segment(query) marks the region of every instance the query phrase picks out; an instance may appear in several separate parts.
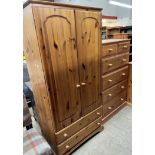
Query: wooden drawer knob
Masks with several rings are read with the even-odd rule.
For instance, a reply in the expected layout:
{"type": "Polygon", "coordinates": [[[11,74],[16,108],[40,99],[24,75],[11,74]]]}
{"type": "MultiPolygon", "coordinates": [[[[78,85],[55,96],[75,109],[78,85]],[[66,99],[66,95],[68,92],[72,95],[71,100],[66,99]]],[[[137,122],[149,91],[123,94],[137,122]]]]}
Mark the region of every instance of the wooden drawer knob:
{"type": "Polygon", "coordinates": [[[86,83],[82,82],[81,84],[82,86],[86,85],[86,83]]]}
{"type": "Polygon", "coordinates": [[[95,113],[99,116],[100,116],[100,113],[99,112],[95,113]]]}
{"type": "Polygon", "coordinates": [[[97,125],[98,125],[102,124],[98,122],[97,125]]]}
{"type": "Polygon", "coordinates": [[[107,50],[110,52],[111,52],[114,50],[112,49],[107,50]]]}
{"type": "Polygon", "coordinates": [[[123,46],[123,48],[127,48],[127,46],[123,46]]]}
{"type": "Polygon", "coordinates": [[[113,96],[111,95],[113,94],[108,94],[109,97],[113,96]]]}
{"type": "Polygon", "coordinates": [[[110,80],[109,78],[108,82],[112,82],[111,78],[110,80]]]}
{"type": "Polygon", "coordinates": [[[112,107],[108,107],[109,110],[113,108],[112,107]]]}
{"type": "Polygon", "coordinates": [[[126,86],[121,86],[121,89],[124,89],[125,87],[126,86]]]}
{"type": "Polygon", "coordinates": [[[126,62],[128,60],[126,59],[122,59],[123,62],[126,62]]]}
{"type": "Polygon", "coordinates": [[[127,74],[123,73],[122,72],[122,76],[125,76],[127,74]]]}
{"type": "Polygon", "coordinates": [[[121,102],[122,101],[125,99],[121,98],[121,102]]]}
{"type": "Polygon", "coordinates": [[[78,84],[75,86],[78,88],[81,86],[78,84]]]}
{"type": "Polygon", "coordinates": [[[69,135],[66,133],[65,132],[63,136],[66,137],[69,135]]]}
{"type": "Polygon", "coordinates": [[[68,149],[69,147],[69,145],[66,145],[65,148],[68,149]]]}
{"type": "Polygon", "coordinates": [[[113,64],[108,64],[109,67],[113,66],[113,64]]]}

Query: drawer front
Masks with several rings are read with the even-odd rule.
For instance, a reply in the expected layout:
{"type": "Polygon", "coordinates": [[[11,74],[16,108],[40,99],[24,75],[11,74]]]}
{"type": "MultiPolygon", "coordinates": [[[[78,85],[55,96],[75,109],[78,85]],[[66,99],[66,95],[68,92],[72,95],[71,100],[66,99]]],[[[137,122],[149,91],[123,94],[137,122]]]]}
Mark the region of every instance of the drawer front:
{"type": "Polygon", "coordinates": [[[126,90],[116,96],[108,102],[103,106],[103,118],[107,116],[109,114],[119,106],[125,102],[127,97],[127,91],[126,90]]]}
{"type": "Polygon", "coordinates": [[[117,70],[118,71],[115,71],[105,75],[102,75],[101,80],[102,80],[101,82],[102,86],[102,90],[104,90],[123,80],[127,79],[128,75],[128,66],[126,66],[122,68],[117,70]]]}
{"type": "Polygon", "coordinates": [[[59,144],[66,140],[80,130],[92,122],[97,119],[101,116],[102,116],[102,109],[103,109],[101,105],[100,107],[91,112],[80,119],[69,126],[60,131],[55,134],[56,136],[56,140],[58,145],[59,144]]]}
{"type": "Polygon", "coordinates": [[[102,60],[102,64],[101,68],[102,70],[102,74],[104,74],[118,68],[123,66],[127,64],[129,61],[129,53],[125,53],[127,54],[123,54],[119,55],[104,59],[103,57],[102,60]]]}
{"type": "Polygon", "coordinates": [[[127,52],[129,52],[130,48],[130,42],[122,42],[124,43],[119,43],[118,46],[118,53],[127,52]]]}
{"type": "Polygon", "coordinates": [[[108,45],[103,45],[102,48],[102,52],[101,56],[104,57],[110,55],[118,53],[117,52],[117,44],[112,44],[108,45]]]}
{"type": "Polygon", "coordinates": [[[102,92],[102,98],[103,106],[105,104],[110,100],[116,96],[120,93],[126,90],[127,90],[127,79],[123,81],[122,81],[119,83],[110,88],[105,91],[102,92]]]}
{"type": "Polygon", "coordinates": [[[79,142],[89,135],[90,134],[95,130],[101,126],[102,121],[102,117],[99,117],[99,118],[87,126],[85,127],[81,130],[68,139],[64,142],[57,146],[58,148],[59,155],[60,153],[61,155],[67,152],[68,151],[73,147],[79,142]]]}

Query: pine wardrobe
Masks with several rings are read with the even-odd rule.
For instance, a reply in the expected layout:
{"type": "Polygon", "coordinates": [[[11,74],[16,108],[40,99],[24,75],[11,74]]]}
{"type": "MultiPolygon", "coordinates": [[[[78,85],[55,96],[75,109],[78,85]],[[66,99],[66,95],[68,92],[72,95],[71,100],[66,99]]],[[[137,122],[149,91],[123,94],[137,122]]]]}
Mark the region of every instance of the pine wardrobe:
{"type": "Polygon", "coordinates": [[[101,121],[102,123],[102,112],[103,110],[101,98],[100,77],[100,55],[102,46],[101,39],[101,9],[97,8],[54,3],[47,1],[28,0],[24,5],[24,22],[23,20],[24,28],[24,51],[26,56],[28,68],[33,90],[36,106],[39,116],[40,125],[44,136],[56,153],[60,155],[65,154],[70,154],[72,151],[89,138],[98,132],[102,130],[101,121]]]}

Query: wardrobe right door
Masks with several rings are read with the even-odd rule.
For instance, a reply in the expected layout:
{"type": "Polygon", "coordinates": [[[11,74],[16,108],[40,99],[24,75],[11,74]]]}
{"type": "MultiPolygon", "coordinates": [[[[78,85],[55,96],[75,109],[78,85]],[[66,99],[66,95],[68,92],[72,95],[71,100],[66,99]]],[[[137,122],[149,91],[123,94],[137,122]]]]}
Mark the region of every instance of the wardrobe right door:
{"type": "Polygon", "coordinates": [[[92,111],[101,105],[100,94],[100,62],[101,42],[101,34],[100,30],[101,24],[101,13],[99,12],[85,11],[75,11],[76,21],[76,27],[77,41],[78,55],[79,73],[81,89],[80,93],[81,93],[82,113],[84,115],[92,111]]]}

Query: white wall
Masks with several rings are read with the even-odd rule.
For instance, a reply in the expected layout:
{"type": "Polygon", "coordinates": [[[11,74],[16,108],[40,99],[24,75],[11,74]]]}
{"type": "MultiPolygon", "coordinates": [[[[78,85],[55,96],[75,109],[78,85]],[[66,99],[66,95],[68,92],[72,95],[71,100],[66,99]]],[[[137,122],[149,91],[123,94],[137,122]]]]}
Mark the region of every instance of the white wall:
{"type": "MultiPolygon", "coordinates": [[[[130,18],[131,21],[132,15],[132,9],[125,8],[109,4],[108,0],[55,0],[55,2],[69,3],[74,4],[83,5],[90,6],[99,7],[103,8],[103,12],[102,10],[103,15],[116,16],[119,18],[130,18]]],[[[132,4],[132,0],[114,0],[116,1],[128,4],[132,5],[130,4],[132,4]]]]}

